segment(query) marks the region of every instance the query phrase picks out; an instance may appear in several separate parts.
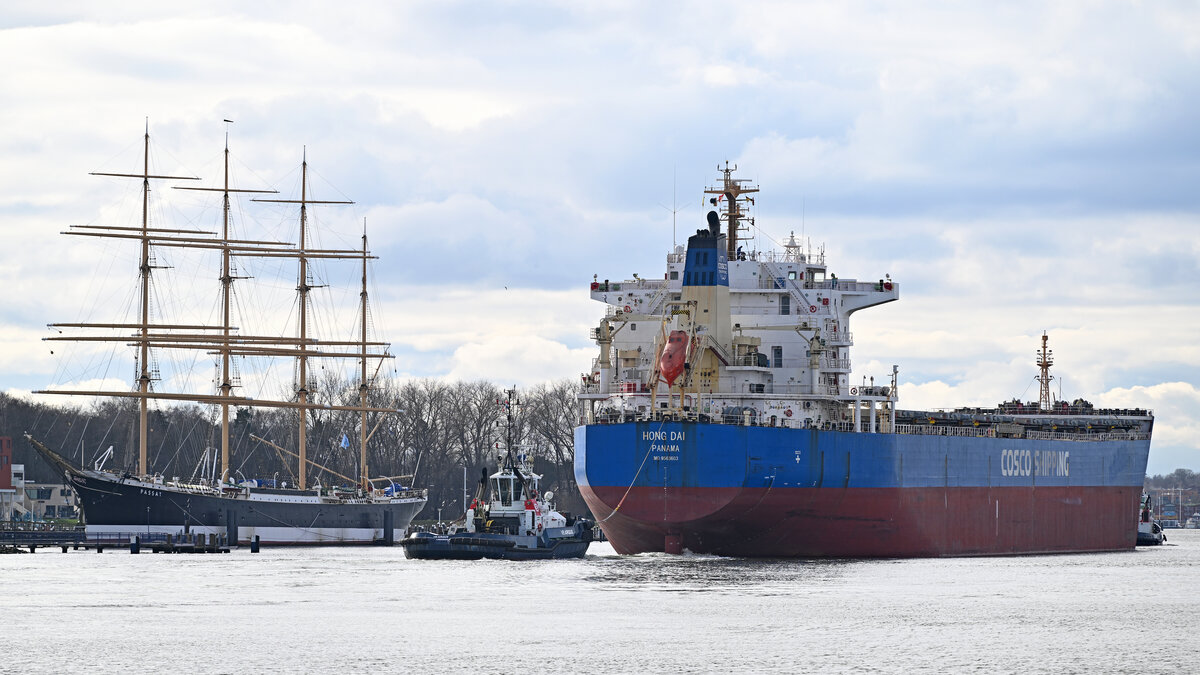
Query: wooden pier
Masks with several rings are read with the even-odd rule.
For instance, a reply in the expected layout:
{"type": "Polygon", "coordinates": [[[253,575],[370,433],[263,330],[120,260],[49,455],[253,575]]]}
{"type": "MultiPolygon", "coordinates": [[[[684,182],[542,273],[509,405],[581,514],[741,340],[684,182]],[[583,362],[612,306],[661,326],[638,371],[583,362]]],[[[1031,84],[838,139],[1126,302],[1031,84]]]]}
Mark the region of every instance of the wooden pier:
{"type": "MultiPolygon", "coordinates": [[[[54,529],[50,530],[0,530],[0,552],[25,552],[34,553],[39,548],[59,548],[64,554],[70,550],[93,550],[100,553],[107,549],[127,549],[135,555],[145,550],[154,553],[230,553],[231,547],[226,534],[183,533],[178,535],[138,533],[90,534],[78,529],[54,529]]],[[[250,546],[252,552],[258,552],[257,536],[250,546]]]]}

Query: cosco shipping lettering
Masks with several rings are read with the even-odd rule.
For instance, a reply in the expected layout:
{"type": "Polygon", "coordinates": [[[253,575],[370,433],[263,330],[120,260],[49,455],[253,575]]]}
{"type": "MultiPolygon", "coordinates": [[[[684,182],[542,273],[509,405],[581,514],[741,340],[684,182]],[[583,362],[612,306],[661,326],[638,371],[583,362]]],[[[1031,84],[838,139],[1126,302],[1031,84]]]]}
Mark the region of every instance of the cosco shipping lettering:
{"type": "Polygon", "coordinates": [[[828,271],[823,250],[812,251],[789,239],[781,251],[756,251],[744,237],[756,188],[726,165],[716,186],[705,190],[714,207],[705,226],[669,255],[663,278],[592,282],[591,296],[609,306],[593,333],[600,351],[583,379],[586,416],[575,432],[575,473],[585,499],[617,552],[682,551],[738,556],[854,557],[966,556],[1127,550],[1135,546],[1138,509],[1154,420],[1149,410],[1099,410],[1085,400],[1057,401],[1050,394],[1050,354],[1044,334],[1036,357],[1042,394],[1036,402],[1009,401],[994,408],[962,408],[951,411],[912,411],[899,407],[897,366],[880,378],[851,383],[852,313],[899,299],[899,284],[888,277],[866,280],[842,278],[828,271]]]}

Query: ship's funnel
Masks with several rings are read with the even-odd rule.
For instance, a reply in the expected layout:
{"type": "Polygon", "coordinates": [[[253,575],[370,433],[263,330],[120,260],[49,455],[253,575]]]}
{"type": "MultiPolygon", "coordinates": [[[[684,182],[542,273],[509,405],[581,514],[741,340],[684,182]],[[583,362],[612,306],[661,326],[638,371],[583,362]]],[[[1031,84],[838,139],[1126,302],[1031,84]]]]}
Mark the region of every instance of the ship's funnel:
{"type": "Polygon", "coordinates": [[[682,287],[682,300],[691,307],[690,320],[700,327],[699,331],[727,350],[732,340],[731,331],[729,289],[729,264],[727,250],[726,236],[720,233],[721,220],[715,211],[707,214],[709,228],[700,230],[688,239],[682,287]]]}

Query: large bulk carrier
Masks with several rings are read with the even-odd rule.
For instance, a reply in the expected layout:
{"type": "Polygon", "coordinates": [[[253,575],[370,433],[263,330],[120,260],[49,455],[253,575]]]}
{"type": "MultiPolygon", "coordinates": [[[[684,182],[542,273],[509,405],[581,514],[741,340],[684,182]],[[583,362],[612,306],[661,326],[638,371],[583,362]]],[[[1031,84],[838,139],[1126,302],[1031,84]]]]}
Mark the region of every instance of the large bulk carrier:
{"type": "MultiPolygon", "coordinates": [[[[301,185],[298,199],[254,198],[298,207],[299,235],[296,242],[231,238],[231,196],[275,191],[231,188],[228,142],[224,152],[223,184],[218,187],[176,187],[220,194],[223,206],[220,232],[150,226],[150,184],[197,179],[157,174],[150,167],[150,134],[144,136],[144,164],[140,173],[96,173],[141,181],[142,220],[138,226],[92,225],[74,226],[67,234],[132,240],[140,248],[138,317],[132,322],[49,324],[58,332],[84,330],[88,335],[58,335],[46,339],[60,341],[124,343],[135,348],[135,387],[124,391],[54,389],[35,393],[136,399],[138,407],[138,461],[136,469],[105,470],[104,464],[112,451],[82,469],[26,433],[33,446],[64,475],[76,492],[89,536],[139,535],[226,534],[230,543],[331,544],[391,543],[403,537],[411,521],[427,502],[426,490],[407,489],[398,484],[413,477],[369,477],[367,445],[382,416],[399,412],[371,399],[380,360],[390,358],[386,343],[368,340],[369,315],[367,289],[369,250],[364,232],[361,250],[315,248],[309,209],[321,205],[353,203],[312,199],[309,190],[307,160],[301,164],[301,185]],[[183,401],[212,406],[219,414],[220,476],[167,477],[152,471],[148,460],[150,400],[183,401]],[[190,248],[216,254],[220,272],[220,320],[212,323],[169,321],[153,316],[153,271],[164,267],[156,262],[156,253],[190,248]],[[280,465],[290,481],[236,479],[238,467],[231,463],[230,408],[283,408],[295,411],[297,448],[294,452],[260,437],[251,438],[295,458],[295,466],[280,465]],[[297,266],[296,334],[282,334],[267,324],[256,334],[232,324],[235,310],[234,281],[247,279],[244,262],[248,259],[295,259],[297,266]],[[319,260],[348,260],[362,264],[358,334],[350,340],[318,339],[313,333],[310,292],[317,287],[311,265],[319,260]],[[309,457],[307,444],[310,411],[358,411],[358,476],[346,476],[319,465],[309,457]],[[204,351],[216,358],[218,379],[215,393],[166,390],[160,383],[157,354],[162,350],[204,351]],[[294,361],[293,393],[278,399],[243,395],[235,359],[283,357],[294,361]],[[352,359],[359,361],[356,404],[339,406],[328,391],[319,398],[311,360],[352,359]],[[326,485],[313,479],[312,468],[320,469],[326,485]]],[[[215,469],[217,448],[209,447],[204,458],[215,469]]],[[[242,319],[260,325],[263,318],[243,310],[242,319]]],[[[350,449],[349,435],[343,435],[342,447],[350,449]]]]}
{"type": "Polygon", "coordinates": [[[1038,358],[1042,396],[1037,403],[1008,402],[993,409],[963,408],[949,413],[898,409],[895,366],[885,382],[851,382],[850,317],[856,311],[899,299],[899,284],[888,277],[866,281],[839,277],[828,270],[823,250],[814,252],[789,239],[781,252],[745,251],[739,235],[754,224],[747,210],[757,189],[726,163],[718,186],[705,190],[716,209],[708,214],[708,225],[669,255],[664,278],[591,282],[591,297],[609,306],[593,335],[601,352],[583,381],[584,424],[575,430],[575,472],[584,498],[618,553],[690,551],[735,556],[853,557],[961,556],[1122,550],[1135,547],[1139,506],[1154,417],[1146,410],[1097,410],[1081,399],[1070,405],[1051,400],[1049,367],[1053,361],[1044,336],[1038,358]]]}

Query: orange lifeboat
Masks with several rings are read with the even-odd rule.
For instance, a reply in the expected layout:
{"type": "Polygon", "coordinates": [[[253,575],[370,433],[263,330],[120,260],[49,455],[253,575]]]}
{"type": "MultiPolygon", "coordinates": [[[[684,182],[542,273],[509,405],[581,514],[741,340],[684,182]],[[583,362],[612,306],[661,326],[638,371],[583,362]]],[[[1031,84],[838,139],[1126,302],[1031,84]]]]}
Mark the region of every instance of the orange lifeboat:
{"type": "Polygon", "coordinates": [[[669,387],[673,386],[673,382],[683,371],[685,366],[688,341],[688,334],[682,330],[675,330],[669,334],[667,344],[660,358],[659,368],[669,387]]]}

